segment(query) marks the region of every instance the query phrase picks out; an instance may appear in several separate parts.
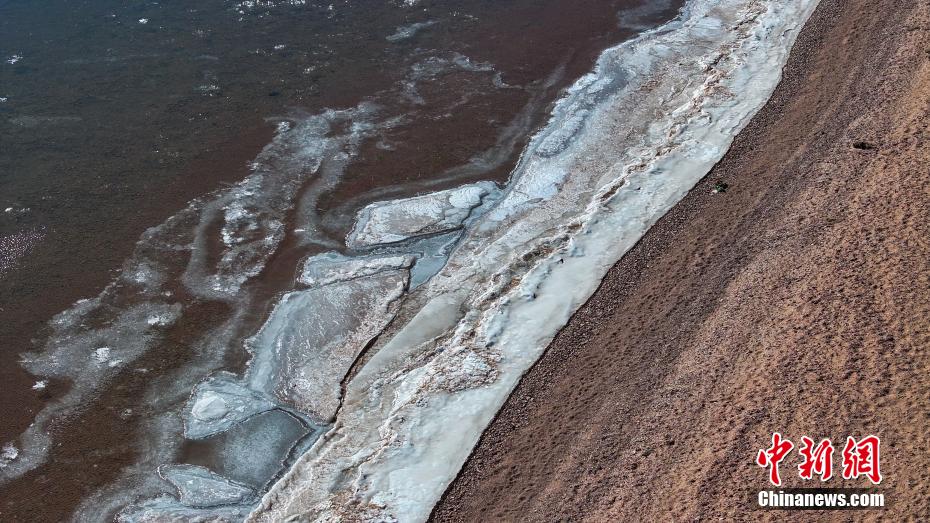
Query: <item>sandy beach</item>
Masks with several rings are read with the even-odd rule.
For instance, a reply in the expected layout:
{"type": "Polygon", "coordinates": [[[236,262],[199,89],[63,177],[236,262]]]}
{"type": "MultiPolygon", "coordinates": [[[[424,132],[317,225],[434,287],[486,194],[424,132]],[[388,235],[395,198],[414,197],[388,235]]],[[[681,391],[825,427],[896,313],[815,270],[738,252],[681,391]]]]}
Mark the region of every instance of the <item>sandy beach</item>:
{"type": "MultiPolygon", "coordinates": [[[[766,487],[765,471],[754,464],[756,452],[768,446],[772,433],[839,440],[873,434],[881,436],[886,509],[868,512],[807,512],[812,520],[923,518],[930,515],[930,433],[926,430],[930,409],[930,198],[928,115],[930,104],[930,5],[913,0],[823,0],[799,36],[775,94],[736,139],[724,159],[609,272],[596,293],[573,317],[510,397],[431,516],[436,521],[575,521],[780,519],[785,513],[755,510],[752,494],[766,487]]],[[[832,478],[829,487],[868,487],[869,481],[832,478]]],[[[787,487],[804,487],[796,474],[785,474],[787,487]]]]}

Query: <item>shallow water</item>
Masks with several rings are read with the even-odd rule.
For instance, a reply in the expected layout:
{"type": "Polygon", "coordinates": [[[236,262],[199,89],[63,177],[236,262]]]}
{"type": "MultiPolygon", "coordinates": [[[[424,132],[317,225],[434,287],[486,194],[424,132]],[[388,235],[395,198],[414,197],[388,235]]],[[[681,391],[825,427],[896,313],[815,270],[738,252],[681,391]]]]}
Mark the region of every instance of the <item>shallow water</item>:
{"type": "MultiPolygon", "coordinates": [[[[5,385],[0,404],[0,442],[15,445],[18,457],[1,462],[0,511],[4,520],[64,520],[83,502],[85,519],[105,518],[126,503],[125,491],[148,496],[172,490],[154,472],[160,464],[177,460],[217,467],[250,436],[240,430],[211,442],[183,443],[178,413],[194,384],[221,368],[241,372],[250,355],[246,341],[258,331],[281,294],[292,289],[303,256],[340,249],[357,210],[372,202],[484,180],[504,181],[529,135],[541,124],[559,90],[587,69],[601,49],[675,14],[678,3],[649,2],[644,12],[639,1],[309,2],[150,2],[130,5],[96,0],[83,3],[0,1],[0,280],[0,377],[5,385]],[[36,507],[28,494],[39,487],[56,501],[36,507]]],[[[277,454],[291,452],[300,438],[290,415],[277,410],[255,415],[280,437],[277,454]]],[[[411,269],[415,285],[440,267],[449,237],[422,243],[424,269],[411,269]]],[[[259,484],[257,473],[243,474],[259,484]]]]}

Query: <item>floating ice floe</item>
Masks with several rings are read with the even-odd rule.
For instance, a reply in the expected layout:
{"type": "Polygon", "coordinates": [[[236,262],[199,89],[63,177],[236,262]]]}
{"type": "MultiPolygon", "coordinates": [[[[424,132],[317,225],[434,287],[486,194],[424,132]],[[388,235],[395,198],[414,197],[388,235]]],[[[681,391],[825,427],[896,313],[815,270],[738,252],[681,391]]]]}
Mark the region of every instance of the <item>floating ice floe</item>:
{"type": "Polygon", "coordinates": [[[353,156],[362,140],[378,132],[377,126],[370,121],[375,110],[371,104],[363,103],[356,108],[344,110],[328,110],[318,115],[309,116],[293,124],[285,122],[279,123],[275,140],[265,148],[253,164],[253,173],[228,191],[205,206],[193,257],[183,278],[188,287],[198,295],[219,298],[235,296],[244,282],[258,274],[285,236],[284,221],[305,181],[312,175],[318,174],[339,179],[347,159],[353,156]],[[208,251],[205,232],[216,215],[222,216],[221,238],[226,247],[216,267],[209,267],[204,253],[208,251]],[[332,128],[346,124],[346,133],[334,133],[332,128]]]}
{"type": "Polygon", "coordinates": [[[370,204],[360,211],[354,227],[347,237],[347,245],[351,248],[362,248],[382,244],[394,243],[421,236],[445,232],[461,228],[467,220],[475,216],[474,211],[486,203],[499,193],[494,182],[480,182],[474,184],[414,197],[370,204]]]}

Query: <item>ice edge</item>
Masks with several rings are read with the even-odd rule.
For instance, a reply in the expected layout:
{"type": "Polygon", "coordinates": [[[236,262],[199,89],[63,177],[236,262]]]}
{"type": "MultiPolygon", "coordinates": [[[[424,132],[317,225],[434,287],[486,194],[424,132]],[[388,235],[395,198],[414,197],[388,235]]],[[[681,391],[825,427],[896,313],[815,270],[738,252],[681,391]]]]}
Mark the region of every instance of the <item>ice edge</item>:
{"type": "Polygon", "coordinates": [[[602,53],[594,72],[581,79],[557,105],[548,126],[530,142],[501,201],[472,227],[444,270],[424,287],[430,299],[406,326],[384,343],[350,383],[335,424],[263,498],[249,520],[268,521],[299,515],[306,519],[367,519],[417,521],[424,520],[516,383],[574,311],[592,294],[604,273],[722,157],[734,137],[772,94],[799,30],[817,5],[816,0],[781,2],[734,0],[715,2],[693,0],[677,20],[602,53]],[[625,73],[630,84],[618,87],[611,83],[625,73]],[[668,117],[650,122],[655,111],[668,117]]]}

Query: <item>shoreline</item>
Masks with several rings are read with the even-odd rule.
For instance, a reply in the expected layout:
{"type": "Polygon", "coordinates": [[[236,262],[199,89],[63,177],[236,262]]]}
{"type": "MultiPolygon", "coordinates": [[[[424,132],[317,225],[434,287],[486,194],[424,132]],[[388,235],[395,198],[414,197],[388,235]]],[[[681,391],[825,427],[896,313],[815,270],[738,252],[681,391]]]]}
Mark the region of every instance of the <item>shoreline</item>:
{"type": "Polygon", "coordinates": [[[530,141],[503,196],[475,222],[439,274],[414,295],[415,307],[401,308],[394,326],[377,339],[372,355],[348,384],[333,429],[319,440],[264,497],[248,520],[267,521],[298,515],[305,518],[371,518],[426,519],[484,429],[527,369],[570,316],[595,290],[600,278],[647,229],[709,171],[752,115],[763,106],[777,83],[791,44],[816,2],[777,3],[732,1],[721,5],[695,0],[672,22],[604,52],[593,72],[579,80],[556,106],[549,124],[530,141]],[[453,434],[444,429],[452,424],[459,428],[453,434]]]}
{"type": "MultiPolygon", "coordinates": [[[[923,141],[930,74],[925,57],[927,9],[912,2],[906,8],[889,1],[847,3],[823,0],[799,36],[776,92],[736,139],[722,160],[611,269],[592,298],[576,313],[506,401],[431,515],[434,521],[473,521],[485,518],[610,519],[761,517],[748,505],[747,486],[765,488],[764,477],[752,459],[774,431],[834,439],[876,432],[891,445],[884,456],[887,483],[896,498],[882,516],[927,513],[925,438],[910,422],[927,416],[926,333],[929,306],[926,219],[930,192],[918,166],[928,157],[923,141]],[[718,180],[730,186],[723,194],[712,194],[718,180]],[[874,150],[852,147],[859,140],[873,145],[874,150]]],[[[826,486],[865,486],[851,481],[826,486]]]]}

